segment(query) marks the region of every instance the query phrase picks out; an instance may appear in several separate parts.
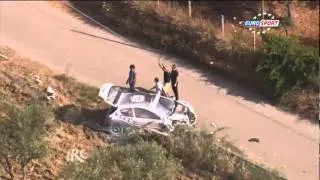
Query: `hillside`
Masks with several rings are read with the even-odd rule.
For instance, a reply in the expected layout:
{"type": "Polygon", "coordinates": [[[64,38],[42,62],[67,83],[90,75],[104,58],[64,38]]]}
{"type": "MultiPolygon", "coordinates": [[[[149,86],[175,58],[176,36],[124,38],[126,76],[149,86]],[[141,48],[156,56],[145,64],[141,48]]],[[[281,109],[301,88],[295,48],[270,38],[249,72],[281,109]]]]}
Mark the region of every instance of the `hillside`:
{"type": "MultiPolygon", "coordinates": [[[[18,106],[23,108],[27,106],[33,97],[44,96],[48,86],[52,87],[58,95],[56,100],[47,102],[53,108],[58,110],[68,104],[73,104],[82,105],[86,107],[97,107],[99,102],[94,96],[94,101],[90,101],[91,97],[96,95],[98,89],[87,86],[88,88],[79,83],[71,84],[67,84],[46,67],[20,55],[8,47],[0,47],[0,54],[5,56],[9,59],[0,58],[0,106],[1,122],[8,116],[11,106],[18,106]],[[40,81],[37,81],[36,76],[40,77],[40,81]]],[[[48,150],[48,154],[44,158],[34,160],[26,167],[27,175],[27,179],[54,179],[59,173],[61,167],[65,164],[67,152],[74,148],[84,150],[89,153],[94,149],[104,146],[104,142],[97,132],[95,132],[83,126],[75,126],[71,124],[63,122],[61,118],[57,114],[53,113],[53,117],[49,117],[47,128],[48,133],[45,138],[48,150]]],[[[0,171],[0,177],[6,177],[1,166],[0,171]]],[[[14,174],[19,175],[19,171],[14,167],[14,174]]],[[[45,98],[43,101],[46,102],[45,98]]]]}
{"type": "Polygon", "coordinates": [[[130,140],[129,144],[113,144],[109,136],[103,133],[92,130],[104,116],[105,104],[97,97],[98,89],[81,83],[67,76],[68,70],[65,75],[57,75],[46,67],[20,55],[8,47],[0,47],[0,57],[0,103],[1,127],[8,127],[9,129],[0,128],[0,132],[7,132],[25,135],[24,137],[6,135],[0,137],[0,161],[0,177],[4,179],[10,179],[7,172],[11,172],[15,178],[21,178],[24,171],[25,179],[56,179],[61,176],[70,179],[100,179],[116,175],[117,178],[132,179],[132,177],[163,177],[162,171],[168,176],[177,179],[205,179],[214,177],[218,179],[260,179],[265,176],[271,179],[282,179],[277,172],[270,172],[244,159],[228,150],[226,151],[222,146],[232,148],[226,141],[217,139],[212,135],[202,132],[180,130],[175,133],[173,138],[167,138],[142,133],[130,140]],[[25,152],[10,150],[10,147],[15,146],[18,150],[26,148],[17,145],[25,143],[30,147],[43,140],[46,150],[42,157],[30,159],[22,172],[19,165],[20,160],[34,152],[41,151],[37,149],[29,149],[30,153],[24,154],[25,152]],[[73,149],[79,149],[86,152],[88,159],[83,165],[76,162],[67,162],[67,154],[73,149]],[[135,159],[139,153],[143,155],[146,163],[156,162],[161,164],[149,166],[137,163],[135,159]],[[46,90],[50,85],[57,95],[55,99],[48,100],[46,90]],[[29,122],[40,123],[40,113],[49,114],[45,117],[45,126],[39,127],[29,122]],[[34,137],[28,135],[37,132],[38,128],[44,128],[45,133],[34,137]],[[96,158],[108,164],[108,168],[102,168],[107,164],[99,164],[96,158]],[[23,142],[27,137],[38,142],[23,142]],[[143,152],[156,153],[151,156],[145,156],[143,152]],[[24,123],[25,127],[19,127],[19,122],[24,123]],[[123,153],[124,159],[120,158],[119,153],[123,153]],[[37,117],[28,115],[33,112],[37,117]],[[17,154],[16,159],[9,158],[17,154]],[[12,166],[3,166],[9,162],[12,166]],[[16,132],[16,128],[24,131],[16,132]],[[7,162],[5,154],[9,154],[7,162]],[[110,156],[104,155],[110,152],[110,156]],[[111,158],[110,161],[104,157],[111,158]],[[36,98],[36,104],[33,103],[36,98]],[[35,107],[40,109],[33,109],[35,107]]]}

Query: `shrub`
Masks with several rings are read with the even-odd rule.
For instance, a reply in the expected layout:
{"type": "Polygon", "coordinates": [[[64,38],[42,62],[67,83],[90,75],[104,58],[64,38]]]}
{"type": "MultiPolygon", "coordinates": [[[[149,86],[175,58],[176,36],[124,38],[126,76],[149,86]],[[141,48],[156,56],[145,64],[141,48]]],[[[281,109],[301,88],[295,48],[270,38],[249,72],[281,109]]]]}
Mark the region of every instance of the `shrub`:
{"type": "Polygon", "coordinates": [[[257,71],[261,72],[265,75],[265,79],[266,85],[270,92],[277,97],[281,97],[285,93],[292,89],[301,89],[305,88],[310,85],[310,80],[317,76],[319,71],[319,50],[314,48],[298,44],[294,39],[273,35],[268,35],[264,38],[265,40],[263,49],[264,57],[258,67],[257,71]]]}
{"type": "Polygon", "coordinates": [[[281,179],[279,175],[275,173],[270,172],[245,160],[223,148],[222,144],[218,143],[215,134],[209,134],[205,132],[198,132],[191,130],[186,129],[177,129],[174,134],[170,139],[169,143],[167,143],[166,147],[170,153],[182,160],[184,166],[192,169],[200,171],[202,175],[207,179],[217,178],[220,179],[260,179],[264,178],[269,179],[281,179]]]}
{"type": "Polygon", "coordinates": [[[284,109],[289,110],[293,110],[298,113],[304,118],[309,118],[313,120],[317,123],[319,120],[319,94],[315,92],[313,92],[309,90],[295,90],[284,94],[281,98],[280,100],[280,104],[284,109]]]}
{"type": "Polygon", "coordinates": [[[94,107],[101,102],[102,102],[101,98],[97,95],[99,91],[99,89],[93,86],[87,85],[83,83],[79,82],[77,82],[74,78],[64,75],[63,75],[56,76],[57,81],[58,80],[62,83],[63,87],[64,88],[60,90],[64,93],[69,96],[77,103],[87,107],[92,106],[94,107]]]}
{"type": "MultiPolygon", "coordinates": [[[[153,142],[155,141],[162,145],[171,155],[181,160],[181,162],[186,171],[195,173],[205,179],[255,179],[282,179],[278,173],[269,171],[258,166],[234,154],[223,148],[226,143],[224,142],[218,143],[214,133],[212,134],[200,131],[195,131],[191,129],[183,127],[177,127],[173,133],[172,136],[166,137],[153,134],[142,134],[131,142],[139,141],[142,139],[145,141],[153,142]]],[[[230,149],[235,147],[229,145],[230,149]]]]}
{"type": "Polygon", "coordinates": [[[61,172],[61,177],[69,179],[83,179],[87,180],[94,179],[126,179],[130,180],[133,179],[175,179],[180,169],[180,165],[172,157],[167,154],[166,150],[154,142],[150,143],[144,142],[139,142],[139,143],[122,146],[112,146],[96,151],[92,157],[88,161],[83,164],[71,163],[66,165],[64,169],[61,172]]]}
{"type": "Polygon", "coordinates": [[[15,106],[13,106],[9,112],[8,117],[5,121],[1,121],[0,128],[0,158],[1,164],[6,172],[13,178],[15,173],[12,167],[13,163],[18,165],[21,171],[23,180],[25,177],[25,167],[34,159],[40,158],[44,155],[45,151],[45,144],[43,139],[45,132],[45,123],[48,116],[48,110],[45,105],[34,100],[31,104],[26,107],[23,111],[15,106]]]}

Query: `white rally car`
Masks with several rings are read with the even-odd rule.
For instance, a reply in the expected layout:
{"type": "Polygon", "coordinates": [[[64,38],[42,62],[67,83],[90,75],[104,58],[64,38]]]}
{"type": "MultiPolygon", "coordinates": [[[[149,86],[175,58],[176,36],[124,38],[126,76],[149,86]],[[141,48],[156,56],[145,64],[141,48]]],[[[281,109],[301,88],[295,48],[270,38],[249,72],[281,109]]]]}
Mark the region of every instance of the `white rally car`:
{"type": "Polygon", "coordinates": [[[152,93],[142,92],[130,92],[121,87],[112,85],[111,83],[106,83],[101,86],[99,93],[99,95],[110,107],[107,112],[105,118],[105,123],[108,127],[109,131],[114,134],[120,134],[128,127],[142,127],[146,126],[150,129],[162,132],[169,132],[173,130],[176,125],[183,125],[194,126],[196,122],[196,115],[194,110],[191,105],[187,102],[179,100],[178,101],[152,93]]]}

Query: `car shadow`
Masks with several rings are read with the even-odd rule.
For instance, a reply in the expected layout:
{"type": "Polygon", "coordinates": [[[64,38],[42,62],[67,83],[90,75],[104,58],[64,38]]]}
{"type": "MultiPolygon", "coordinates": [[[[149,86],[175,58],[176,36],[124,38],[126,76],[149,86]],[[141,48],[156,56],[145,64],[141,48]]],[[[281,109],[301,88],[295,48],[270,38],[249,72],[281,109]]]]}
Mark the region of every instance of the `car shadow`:
{"type": "Polygon", "coordinates": [[[82,125],[96,131],[102,131],[107,132],[106,128],[103,124],[104,120],[104,118],[108,109],[109,108],[101,108],[97,109],[85,108],[77,106],[73,104],[70,104],[59,107],[55,112],[55,118],[64,122],[72,124],[78,126],[78,125],[82,125]]]}

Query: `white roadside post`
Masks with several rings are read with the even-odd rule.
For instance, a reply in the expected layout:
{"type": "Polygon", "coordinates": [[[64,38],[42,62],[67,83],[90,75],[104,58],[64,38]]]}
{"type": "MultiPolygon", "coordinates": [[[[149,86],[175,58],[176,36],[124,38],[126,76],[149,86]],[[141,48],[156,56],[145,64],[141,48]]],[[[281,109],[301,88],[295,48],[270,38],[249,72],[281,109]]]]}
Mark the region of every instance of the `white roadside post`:
{"type": "Polygon", "coordinates": [[[222,34],[224,34],[224,15],[221,15],[221,26],[222,34]]]}
{"type": "Polygon", "coordinates": [[[189,13],[189,17],[193,16],[192,15],[192,9],[191,4],[191,0],[188,1],[189,13]]]}
{"type": "MultiPolygon", "coordinates": [[[[262,20],[264,20],[265,11],[264,10],[264,0],[262,0],[261,4],[262,2],[261,6],[262,5],[261,11],[263,12],[261,12],[262,16],[262,20]]],[[[263,30],[264,30],[263,26],[262,29],[263,30]]]]}
{"type": "Polygon", "coordinates": [[[160,4],[160,0],[157,0],[157,5],[159,9],[160,4]]]}
{"type": "Polygon", "coordinates": [[[261,4],[262,2],[262,5],[261,12],[262,10],[261,14],[263,15],[262,18],[263,21],[264,17],[264,12],[265,14],[264,7],[264,0],[262,0],[261,4]]]}
{"type": "Polygon", "coordinates": [[[253,50],[255,53],[256,45],[256,30],[254,27],[253,34],[253,50]]]}

